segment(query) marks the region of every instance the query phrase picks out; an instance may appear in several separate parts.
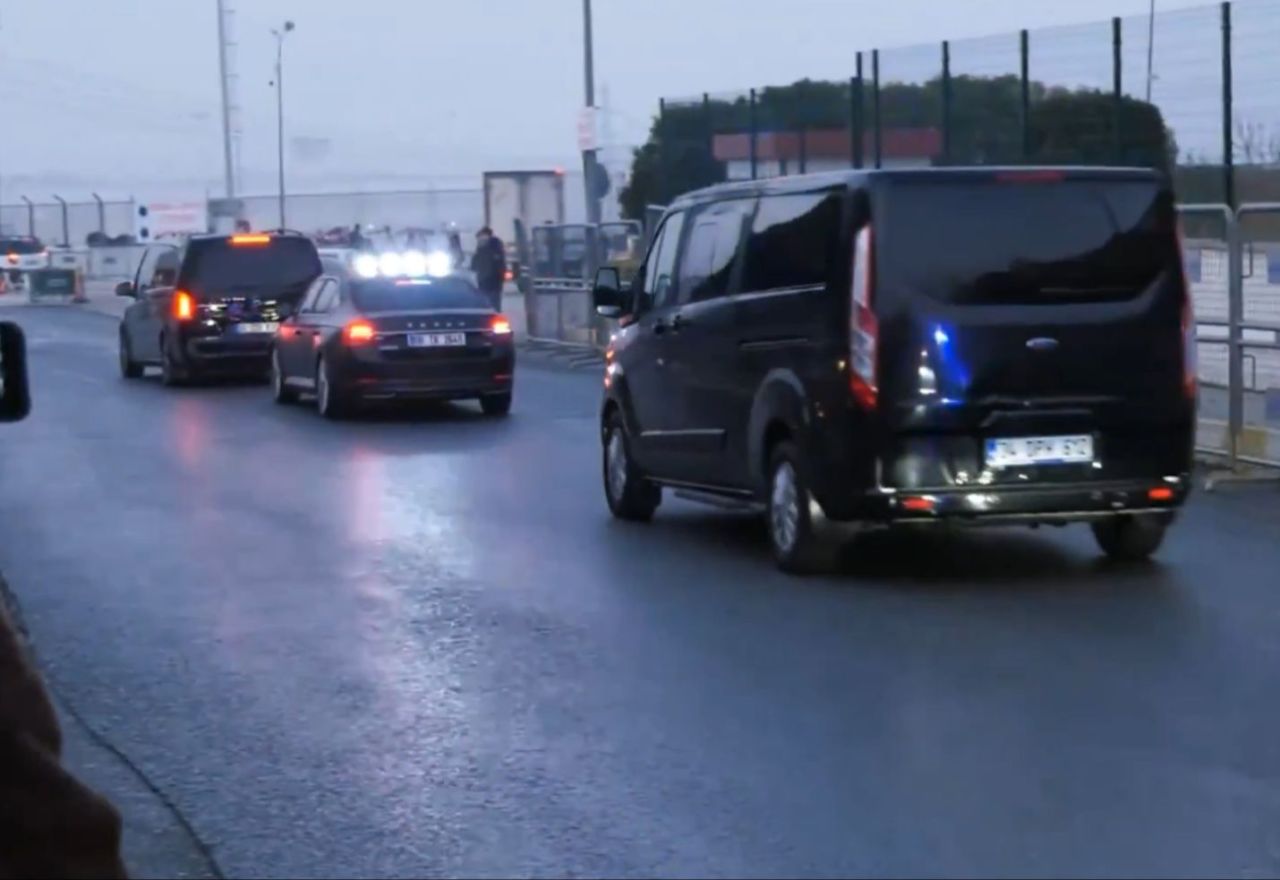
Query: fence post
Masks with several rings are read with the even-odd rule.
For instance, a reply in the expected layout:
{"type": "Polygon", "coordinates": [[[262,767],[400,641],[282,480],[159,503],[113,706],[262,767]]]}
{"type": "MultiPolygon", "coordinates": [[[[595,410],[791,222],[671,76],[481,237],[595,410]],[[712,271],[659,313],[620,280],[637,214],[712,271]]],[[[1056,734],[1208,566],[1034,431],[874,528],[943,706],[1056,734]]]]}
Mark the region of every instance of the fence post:
{"type": "Polygon", "coordinates": [[[70,247],[69,236],[69,224],[68,205],[65,199],[54,193],[53,197],[60,205],[61,222],[62,230],[62,247],[70,247]]]}
{"type": "Polygon", "coordinates": [[[1224,172],[1224,201],[1234,209],[1236,205],[1233,130],[1233,74],[1232,51],[1232,25],[1231,2],[1225,0],[1221,5],[1222,25],[1222,76],[1223,80],[1222,103],[1223,168],[1224,172]]]}
{"type": "Polygon", "coordinates": [[[27,207],[28,221],[28,237],[35,237],[35,207],[33,202],[26,196],[22,194],[21,198],[27,207]]]}
{"type": "Polygon", "coordinates": [[[883,158],[880,79],[879,50],[875,48],[872,52],[873,102],[873,143],[875,168],[882,168],[883,158]]]}
{"type": "Polygon", "coordinates": [[[865,128],[863,116],[864,87],[863,70],[863,56],[861,51],[856,54],[856,75],[850,81],[850,159],[852,167],[862,169],[864,162],[864,150],[865,128]]]}
{"type": "Polygon", "coordinates": [[[98,228],[98,232],[105,234],[105,207],[103,199],[95,192],[91,194],[97,204],[98,228]]]}
{"type": "Polygon", "coordinates": [[[947,165],[951,164],[952,144],[952,90],[950,44],[948,40],[941,43],[942,65],[940,87],[942,139],[942,164],[947,165]]]}
{"type": "Polygon", "coordinates": [[[1125,155],[1122,127],[1123,112],[1122,33],[1122,19],[1117,16],[1112,19],[1113,83],[1113,146],[1116,165],[1124,165],[1125,155]]]}
{"type": "MultiPolygon", "coordinates": [[[[708,162],[708,168],[713,166],[715,159],[715,151],[714,146],[715,130],[712,115],[712,110],[709,93],[704,92],[702,98],[708,162]]],[[[714,178],[699,182],[703,185],[710,185],[715,182],[714,178]]]]}
{"type": "Polygon", "coordinates": [[[667,123],[665,99],[660,98],[659,103],[658,138],[659,164],[659,183],[658,190],[662,202],[669,201],[668,190],[668,161],[669,157],[667,141],[667,123]]]}
{"type": "Polygon", "coordinates": [[[1030,47],[1028,30],[1024,29],[1020,31],[1020,111],[1022,150],[1022,158],[1024,162],[1029,162],[1031,155],[1030,96],[1029,61],[1030,47]]]}
{"type": "Polygon", "coordinates": [[[1228,264],[1228,421],[1230,468],[1234,471],[1238,466],[1239,445],[1243,429],[1244,413],[1243,360],[1243,340],[1242,325],[1244,318],[1244,265],[1243,251],[1244,241],[1243,222],[1233,203],[1228,203],[1227,232],[1228,264]]]}
{"type": "Polygon", "coordinates": [[[752,181],[758,178],[758,159],[757,136],[758,125],[757,110],[757,94],[756,89],[752,88],[749,94],[749,152],[750,174],[752,181]]]}

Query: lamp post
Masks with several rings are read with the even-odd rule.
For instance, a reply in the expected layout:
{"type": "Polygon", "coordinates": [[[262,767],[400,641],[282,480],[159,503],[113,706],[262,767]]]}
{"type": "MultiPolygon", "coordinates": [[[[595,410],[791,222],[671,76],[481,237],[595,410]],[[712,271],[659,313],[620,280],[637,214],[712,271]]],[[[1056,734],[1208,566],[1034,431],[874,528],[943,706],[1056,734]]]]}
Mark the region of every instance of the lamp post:
{"type": "Polygon", "coordinates": [[[278,151],[279,222],[282,229],[286,226],[286,207],[284,125],[283,68],[283,46],[286,35],[295,29],[294,21],[286,20],[282,26],[271,31],[277,42],[277,47],[274,85],[277,93],[278,151]]]}

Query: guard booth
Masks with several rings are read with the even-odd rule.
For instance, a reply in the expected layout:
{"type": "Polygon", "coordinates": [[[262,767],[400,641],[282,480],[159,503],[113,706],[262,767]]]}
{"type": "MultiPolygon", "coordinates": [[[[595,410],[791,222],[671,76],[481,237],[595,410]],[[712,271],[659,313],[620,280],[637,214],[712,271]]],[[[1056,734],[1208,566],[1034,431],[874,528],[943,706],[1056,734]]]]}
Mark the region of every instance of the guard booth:
{"type": "Polygon", "coordinates": [[[632,221],[618,221],[595,226],[584,224],[546,224],[528,229],[528,254],[524,264],[530,267],[529,282],[524,288],[529,340],[536,342],[582,348],[604,348],[613,323],[596,315],[591,303],[591,290],[597,266],[618,265],[625,279],[632,275],[643,256],[644,232],[640,224],[632,221]]]}

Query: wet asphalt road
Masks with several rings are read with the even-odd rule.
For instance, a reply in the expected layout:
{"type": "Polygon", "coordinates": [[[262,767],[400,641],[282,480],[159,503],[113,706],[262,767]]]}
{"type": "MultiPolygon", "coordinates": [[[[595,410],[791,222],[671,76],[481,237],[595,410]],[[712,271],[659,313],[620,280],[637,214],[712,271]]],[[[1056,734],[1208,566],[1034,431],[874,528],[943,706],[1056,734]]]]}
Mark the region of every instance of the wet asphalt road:
{"type": "Polygon", "coordinates": [[[754,521],[668,501],[651,528],[611,522],[598,490],[597,377],[522,365],[513,417],[490,422],[468,406],[336,425],[271,402],[264,386],[214,387],[176,392],[116,378],[112,320],[61,310],[14,310],[29,334],[36,410],[27,422],[0,428],[0,567],[21,599],[51,676],[69,700],[168,793],[232,876],[1045,874],[1276,875],[1280,855],[1280,491],[1200,494],[1156,565],[1127,571],[1098,563],[1087,530],[868,537],[852,547],[841,577],[797,581],[773,572],[754,521]]]}

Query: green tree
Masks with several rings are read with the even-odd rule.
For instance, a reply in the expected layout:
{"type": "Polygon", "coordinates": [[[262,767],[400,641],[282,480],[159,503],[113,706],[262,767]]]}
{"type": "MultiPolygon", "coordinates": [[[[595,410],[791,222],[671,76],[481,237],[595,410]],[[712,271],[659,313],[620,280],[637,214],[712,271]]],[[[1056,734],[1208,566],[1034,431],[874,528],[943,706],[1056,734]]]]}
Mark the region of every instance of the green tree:
{"type": "MultiPolygon", "coordinates": [[[[1020,80],[1015,74],[995,77],[956,76],[951,79],[950,156],[938,158],[953,164],[1041,163],[1046,164],[1113,164],[1146,165],[1171,170],[1177,158],[1177,146],[1157,107],[1125,96],[1118,107],[1112,94],[1092,89],[1071,90],[1030,83],[1029,154],[1024,157],[1020,80]],[[1118,154],[1115,127],[1118,108],[1121,135],[1118,154]]],[[[664,115],[654,120],[647,143],[635,152],[630,180],[619,196],[626,217],[643,218],[645,204],[664,203],[681,193],[725,180],[725,166],[711,156],[712,134],[749,133],[752,117],[747,95],[734,98],[667,104],[664,115]]],[[[788,86],[764,88],[757,93],[756,126],[758,132],[845,128],[850,125],[851,97],[848,83],[802,80],[788,86]]],[[[942,128],[942,81],[937,78],[922,84],[889,83],[882,86],[880,100],[882,128],[942,128]]],[[[864,88],[862,116],[868,140],[873,130],[870,86],[864,88]]]]}

